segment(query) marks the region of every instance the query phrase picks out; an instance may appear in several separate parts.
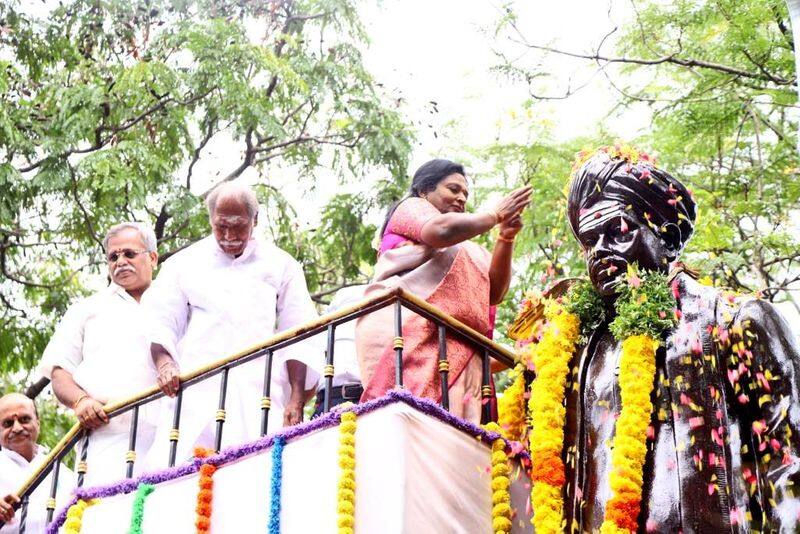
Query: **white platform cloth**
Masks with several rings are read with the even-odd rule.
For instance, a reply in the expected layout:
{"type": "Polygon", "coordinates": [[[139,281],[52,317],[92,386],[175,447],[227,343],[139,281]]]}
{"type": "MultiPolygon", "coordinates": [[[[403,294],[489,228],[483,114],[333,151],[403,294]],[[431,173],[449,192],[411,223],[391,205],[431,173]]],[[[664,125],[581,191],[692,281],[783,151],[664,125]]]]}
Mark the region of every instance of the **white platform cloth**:
{"type": "MultiPolygon", "coordinates": [[[[473,437],[404,403],[397,402],[358,417],[356,439],[356,531],[360,533],[437,533],[491,533],[490,447],[473,437]]],[[[287,443],[284,450],[282,489],[281,533],[336,533],[339,429],[332,427],[287,443]]],[[[262,533],[267,532],[271,473],[271,448],[220,468],[214,474],[212,532],[262,533]]],[[[158,485],[145,503],[143,532],[194,533],[197,474],[158,485]]],[[[129,526],[133,497],[133,493],[103,499],[84,513],[82,534],[125,532],[129,526]]],[[[530,480],[514,460],[512,466],[512,505],[516,510],[513,533],[532,532],[527,512],[530,480]]]]}

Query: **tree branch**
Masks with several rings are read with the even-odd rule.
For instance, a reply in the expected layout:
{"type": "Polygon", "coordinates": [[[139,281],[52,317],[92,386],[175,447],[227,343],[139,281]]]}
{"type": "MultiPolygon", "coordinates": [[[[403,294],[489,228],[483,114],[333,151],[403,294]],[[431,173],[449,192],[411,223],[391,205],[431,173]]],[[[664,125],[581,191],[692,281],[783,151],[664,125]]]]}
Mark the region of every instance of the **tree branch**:
{"type": "Polygon", "coordinates": [[[565,56],[607,63],[618,63],[648,65],[673,64],[685,67],[695,67],[712,70],[745,78],[770,81],[776,84],[789,86],[795,84],[795,78],[787,79],[772,75],[767,76],[762,73],[756,73],[743,70],[730,66],[692,58],[680,58],[673,54],[654,59],[603,56],[597,53],[586,54],[562,50],[552,47],[517,41],[518,43],[533,49],[541,50],[565,56]]]}
{"type": "MultiPolygon", "coordinates": [[[[102,148],[112,141],[117,134],[128,130],[132,128],[152,114],[164,108],[168,103],[173,102],[179,105],[188,105],[204,98],[216,88],[212,88],[202,94],[193,96],[185,100],[177,100],[170,97],[164,98],[153,106],[149,108],[139,115],[118,126],[110,127],[100,125],[97,131],[107,131],[111,133],[105,139],[97,140],[90,146],[85,148],[74,148],[63,152],[57,155],[55,159],[62,159],[74,154],[82,154],[96,151],[102,148]]],[[[54,157],[50,155],[42,158],[24,167],[17,170],[21,173],[25,173],[36,169],[54,157]]]]}

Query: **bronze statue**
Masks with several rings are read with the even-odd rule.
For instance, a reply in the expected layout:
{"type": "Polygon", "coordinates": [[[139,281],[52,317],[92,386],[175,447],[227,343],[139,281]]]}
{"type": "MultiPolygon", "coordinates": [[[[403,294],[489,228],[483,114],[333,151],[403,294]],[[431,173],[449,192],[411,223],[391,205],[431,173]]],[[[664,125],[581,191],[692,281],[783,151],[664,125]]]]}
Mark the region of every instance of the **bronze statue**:
{"type": "MultiPolygon", "coordinates": [[[[678,256],[693,230],[696,203],[682,183],[638,154],[630,157],[618,149],[599,151],[579,164],[568,191],[568,222],[585,253],[590,282],[612,310],[621,275],[635,262],[642,269],[673,273],[669,279],[676,302],[677,326],[665,335],[656,354],[656,369],[651,397],[653,407],[644,466],[640,510],[636,523],[639,532],[800,532],[800,357],[793,333],[772,305],[756,298],[739,297],[699,283],[688,270],[676,268],[678,256]]],[[[563,517],[566,532],[595,532],[603,523],[605,507],[612,495],[609,486],[615,422],[621,408],[618,365],[622,345],[609,333],[609,319],[601,323],[575,351],[565,396],[563,517]]]]}

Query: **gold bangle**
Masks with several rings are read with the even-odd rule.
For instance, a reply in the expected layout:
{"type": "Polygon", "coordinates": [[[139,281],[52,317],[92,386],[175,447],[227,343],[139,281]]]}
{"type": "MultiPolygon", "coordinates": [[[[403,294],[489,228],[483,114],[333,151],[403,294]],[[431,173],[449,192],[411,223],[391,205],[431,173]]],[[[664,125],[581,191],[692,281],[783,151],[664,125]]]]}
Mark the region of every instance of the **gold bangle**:
{"type": "Polygon", "coordinates": [[[77,400],[73,403],[72,407],[73,411],[74,411],[80,402],[86,398],[90,398],[89,394],[83,393],[85,394],[80,395],[77,400]]]}
{"type": "Polygon", "coordinates": [[[501,235],[498,235],[497,240],[509,243],[514,243],[515,239],[514,238],[508,239],[510,238],[506,238],[501,235]]]}

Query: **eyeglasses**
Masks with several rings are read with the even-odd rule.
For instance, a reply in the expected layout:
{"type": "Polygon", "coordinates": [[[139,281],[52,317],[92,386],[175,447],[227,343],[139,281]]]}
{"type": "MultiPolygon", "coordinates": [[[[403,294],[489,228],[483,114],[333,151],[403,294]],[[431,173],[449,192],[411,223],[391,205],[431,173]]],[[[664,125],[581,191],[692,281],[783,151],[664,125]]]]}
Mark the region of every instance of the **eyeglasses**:
{"type": "Polygon", "coordinates": [[[148,252],[145,250],[121,249],[112,252],[108,254],[107,258],[108,262],[113,263],[117,262],[120,257],[123,256],[128,259],[134,259],[137,255],[148,252]]]}

